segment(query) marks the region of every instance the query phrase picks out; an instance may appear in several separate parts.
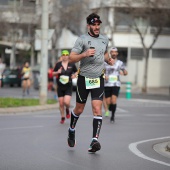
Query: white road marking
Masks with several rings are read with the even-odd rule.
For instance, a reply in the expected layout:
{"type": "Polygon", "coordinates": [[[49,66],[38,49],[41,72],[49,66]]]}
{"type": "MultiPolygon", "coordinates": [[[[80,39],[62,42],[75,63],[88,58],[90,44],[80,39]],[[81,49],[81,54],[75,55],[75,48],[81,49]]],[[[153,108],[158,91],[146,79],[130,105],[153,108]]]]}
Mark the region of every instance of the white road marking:
{"type": "Polygon", "coordinates": [[[169,104],[170,106],[170,101],[154,100],[144,99],[131,99],[128,101],[138,102],[151,103],[164,104],[169,104]]]}
{"type": "Polygon", "coordinates": [[[170,115],[170,114],[147,114],[144,116],[151,117],[169,117],[170,115]]]}
{"type": "Polygon", "coordinates": [[[11,130],[24,129],[28,129],[39,128],[43,128],[43,126],[27,126],[23,127],[18,127],[4,128],[0,128],[0,131],[7,130],[11,130]]]}
{"type": "Polygon", "coordinates": [[[127,112],[129,111],[119,108],[117,108],[117,111],[120,112],[127,112]]]}
{"type": "MultiPolygon", "coordinates": [[[[118,109],[117,107],[116,112],[126,112],[127,113],[129,111],[119,108],[118,109]]],[[[104,108],[103,110],[102,108],[102,112],[105,112],[104,108]]]]}
{"type": "MultiPolygon", "coordinates": [[[[33,117],[40,118],[60,118],[60,116],[56,115],[57,116],[53,115],[38,115],[33,117]]],[[[120,114],[122,115],[118,114],[117,113],[116,117],[130,117],[134,115],[128,114],[120,114]]],[[[81,118],[93,118],[93,115],[83,115],[82,113],[81,118]]],[[[103,117],[105,117],[104,114],[103,117]]]]}
{"type": "Polygon", "coordinates": [[[62,116],[56,115],[38,115],[33,117],[42,118],[57,118],[62,116]]]}
{"type": "Polygon", "coordinates": [[[148,142],[157,140],[161,140],[170,138],[170,136],[166,137],[158,138],[153,139],[145,140],[133,143],[132,142],[129,146],[130,151],[132,152],[139,157],[140,157],[147,160],[160,164],[165,165],[170,167],[170,164],[169,164],[165,162],[154,159],[149,157],[145,155],[137,149],[137,146],[140,144],[148,142]]]}

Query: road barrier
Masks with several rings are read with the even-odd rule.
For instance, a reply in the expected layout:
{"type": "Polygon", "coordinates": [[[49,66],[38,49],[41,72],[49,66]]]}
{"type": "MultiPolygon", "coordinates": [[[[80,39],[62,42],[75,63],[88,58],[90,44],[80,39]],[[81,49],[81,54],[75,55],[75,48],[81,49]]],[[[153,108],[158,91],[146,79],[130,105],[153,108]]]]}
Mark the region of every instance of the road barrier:
{"type": "Polygon", "coordinates": [[[131,82],[126,82],[126,99],[131,99],[132,95],[131,94],[131,82]]]}

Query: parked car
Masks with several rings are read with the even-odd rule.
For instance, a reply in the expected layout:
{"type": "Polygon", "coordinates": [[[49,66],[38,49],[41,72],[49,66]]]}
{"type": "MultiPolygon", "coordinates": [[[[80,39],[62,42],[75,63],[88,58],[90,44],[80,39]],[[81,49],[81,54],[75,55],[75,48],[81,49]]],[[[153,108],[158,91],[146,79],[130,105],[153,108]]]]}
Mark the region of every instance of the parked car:
{"type": "Polygon", "coordinates": [[[2,74],[2,87],[5,85],[10,85],[12,88],[14,85],[18,85],[18,87],[21,87],[21,80],[22,82],[21,77],[21,71],[18,69],[5,69],[2,74]]]}

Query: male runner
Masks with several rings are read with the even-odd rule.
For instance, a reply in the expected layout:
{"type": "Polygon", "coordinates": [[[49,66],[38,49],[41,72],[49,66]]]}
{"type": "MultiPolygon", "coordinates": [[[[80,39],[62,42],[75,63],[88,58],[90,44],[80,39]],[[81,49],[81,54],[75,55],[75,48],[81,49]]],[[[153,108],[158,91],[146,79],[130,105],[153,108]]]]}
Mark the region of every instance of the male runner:
{"type": "MultiPolygon", "coordinates": [[[[123,62],[117,59],[118,53],[118,49],[116,47],[112,47],[114,48],[111,48],[110,53],[111,56],[115,61],[113,66],[111,66],[106,63],[105,64],[105,98],[107,106],[109,106],[109,111],[111,111],[111,116],[110,120],[112,124],[113,123],[115,119],[115,115],[117,104],[117,97],[118,97],[121,84],[120,79],[120,74],[126,76],[128,73],[125,68],[125,66],[123,62]]],[[[108,112],[107,114],[106,112],[105,116],[109,116],[108,112]]]]}
{"type": "Polygon", "coordinates": [[[83,111],[86,103],[89,92],[91,92],[91,101],[94,118],[93,119],[93,132],[92,141],[88,150],[90,152],[95,152],[101,149],[101,146],[98,140],[99,135],[102,124],[102,110],[101,112],[104,89],[104,62],[107,62],[109,64],[113,64],[113,59],[109,58],[107,50],[108,42],[108,38],[100,34],[100,25],[102,22],[99,15],[92,13],[86,18],[87,22],[87,26],[88,32],[78,38],[72,50],[69,58],[71,62],[80,62],[80,68],[77,82],[76,101],[76,107],[72,110],[71,114],[70,127],[68,131],[68,144],[70,147],[74,147],[76,142],[75,137],[75,127],[80,115],[83,111]]]}

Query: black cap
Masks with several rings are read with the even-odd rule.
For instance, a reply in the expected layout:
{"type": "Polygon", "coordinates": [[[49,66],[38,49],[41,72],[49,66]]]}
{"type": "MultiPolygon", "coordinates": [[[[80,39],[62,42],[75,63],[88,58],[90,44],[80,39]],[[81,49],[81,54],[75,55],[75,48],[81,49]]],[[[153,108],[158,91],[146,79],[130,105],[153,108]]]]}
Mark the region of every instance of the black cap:
{"type": "Polygon", "coordinates": [[[102,23],[101,19],[100,21],[100,16],[94,13],[90,14],[87,18],[87,24],[93,24],[97,22],[100,23],[102,23]]]}

